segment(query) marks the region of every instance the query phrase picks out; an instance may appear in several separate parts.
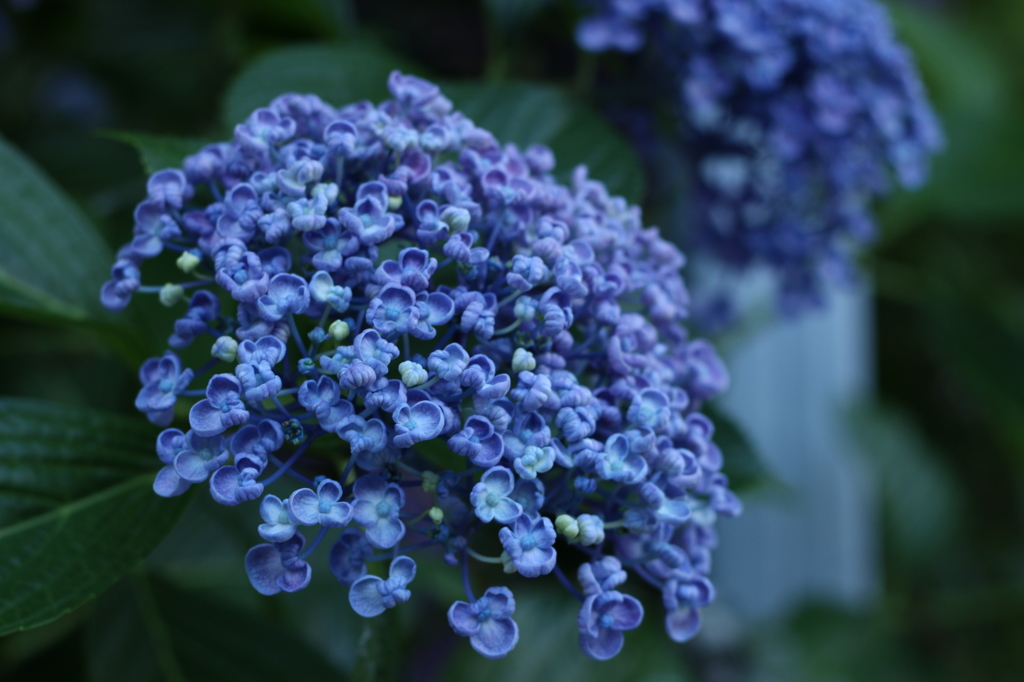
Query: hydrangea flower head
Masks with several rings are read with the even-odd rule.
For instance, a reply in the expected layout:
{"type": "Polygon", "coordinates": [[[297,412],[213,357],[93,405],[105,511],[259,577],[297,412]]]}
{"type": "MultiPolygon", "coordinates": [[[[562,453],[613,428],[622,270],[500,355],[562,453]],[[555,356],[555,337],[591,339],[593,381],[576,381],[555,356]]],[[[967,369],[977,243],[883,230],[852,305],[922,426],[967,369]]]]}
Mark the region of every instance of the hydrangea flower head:
{"type": "Polygon", "coordinates": [[[253,588],[266,595],[303,589],[313,577],[308,557],[327,541],[330,569],[357,613],[371,618],[410,599],[417,551],[461,567],[466,597],[447,612],[450,626],[489,659],[506,655],[520,638],[511,590],[496,584],[474,597],[472,577],[502,578],[496,563],[532,579],[552,574],[579,597],[582,651],[598,659],[613,656],[644,613],[634,598],[616,591],[629,573],[655,586],[664,596],[669,636],[681,638],[711,594],[707,576],[716,516],[738,514],[702,402],[726,389],[727,375],[709,343],[688,337],[682,253],[642,223],[640,212],[577,168],[568,187],[553,178],[554,158],[547,148],[504,145],[464,116],[431,83],[395,72],[389,80],[393,100],[334,108],[312,95],[283,95],[236,127],[234,140],[205,147],[178,168],[154,174],[133,241],[124,247],[101,299],[113,310],[162,288],[141,285],[143,261],[170,252],[190,279],[175,286],[195,290],[169,342],[174,349],[209,348],[210,360],[192,370],[172,351],[143,365],[138,408],[162,427],[187,410],[188,431],[169,427],[157,437],[156,494],[170,497],[207,481],[214,500],[229,507],[253,502],[253,522],[261,539],[243,562],[253,588]],[[586,562],[576,589],[558,566],[575,553],[586,562]],[[479,554],[488,537],[506,551],[499,557],[479,554]],[[389,561],[387,574],[368,565],[389,561]]]}
{"type": "Polygon", "coordinates": [[[677,104],[695,181],[699,239],[724,261],[739,267],[765,262],[778,272],[784,310],[820,300],[823,274],[846,273],[850,246],[873,236],[872,200],[888,192],[894,181],[905,188],[919,187],[927,176],[930,157],[943,145],[941,132],[908,51],[895,40],[885,8],[875,0],[598,0],[595,12],[577,26],[577,41],[584,50],[634,52],[649,44],[663,70],[660,78],[677,104]]]}

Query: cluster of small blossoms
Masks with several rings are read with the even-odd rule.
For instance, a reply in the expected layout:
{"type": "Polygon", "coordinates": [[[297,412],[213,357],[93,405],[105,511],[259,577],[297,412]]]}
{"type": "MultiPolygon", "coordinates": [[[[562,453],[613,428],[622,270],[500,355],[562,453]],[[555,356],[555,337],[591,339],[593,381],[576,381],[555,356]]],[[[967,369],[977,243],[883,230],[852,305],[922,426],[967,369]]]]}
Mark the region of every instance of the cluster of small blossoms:
{"type": "Polygon", "coordinates": [[[584,50],[634,52],[650,42],[684,122],[684,136],[694,171],[698,238],[720,258],[735,267],[765,262],[778,272],[784,305],[789,308],[820,299],[823,274],[847,272],[851,245],[870,239],[875,231],[870,202],[888,192],[893,178],[906,189],[919,186],[926,178],[930,156],[942,145],[941,133],[908,52],[895,39],[885,9],[874,0],[600,0],[595,15],[579,23],[576,40],[584,50]]]}
{"type": "Polygon", "coordinates": [[[258,500],[263,540],[244,559],[251,585],[264,595],[303,589],[312,579],[308,556],[328,539],[330,567],[357,613],[370,618],[409,599],[417,563],[408,555],[434,548],[450,566],[460,566],[467,599],[450,606],[449,625],[485,657],[503,657],[518,641],[512,592],[496,585],[475,596],[470,583],[470,559],[531,578],[551,573],[582,602],[579,618],[580,647],[598,660],[614,656],[644,615],[640,602],[618,590],[630,572],[662,591],[669,636],[683,642],[699,629],[700,609],[714,598],[708,577],[716,516],[738,514],[702,402],[724,390],[729,378],[712,347],[683,329],[688,306],[680,251],[642,223],[639,211],[576,168],[570,188],[556,182],[549,148],[505,146],[460,114],[431,83],[394,71],[388,82],[393,100],[332,108],[313,95],[284,94],[236,127],[233,141],[206,147],[175,169],[158,171],[148,181],[148,198],[137,207],[134,239],[121,250],[100,298],[112,310],[124,309],[133,293],[155,293],[166,306],[180,303],[187,289],[195,289],[168,342],[172,349],[142,365],[137,407],[159,426],[170,427],[178,400],[192,398],[187,429],[167,428],[157,438],[156,493],[170,497],[206,481],[215,501],[230,506],[258,500]],[[191,281],[161,286],[140,285],[141,263],[170,250],[191,281]],[[193,372],[173,352],[194,344],[210,347],[211,359],[193,372]],[[291,479],[297,487],[281,497],[266,491],[291,479]],[[388,561],[386,578],[370,574],[367,564],[388,561]],[[563,571],[577,565],[578,588],[563,571]]]}

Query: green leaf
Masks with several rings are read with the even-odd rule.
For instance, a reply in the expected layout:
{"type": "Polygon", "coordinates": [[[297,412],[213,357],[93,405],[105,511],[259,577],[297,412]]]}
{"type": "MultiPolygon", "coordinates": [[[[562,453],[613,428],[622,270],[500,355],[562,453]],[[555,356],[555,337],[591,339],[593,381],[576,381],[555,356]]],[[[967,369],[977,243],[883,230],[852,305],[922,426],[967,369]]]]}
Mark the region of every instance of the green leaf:
{"type": "Polygon", "coordinates": [[[168,533],[186,504],[184,499],[165,500],[152,493],[154,430],[120,417],[41,401],[5,399],[0,400],[0,485],[3,491],[0,512],[0,635],[43,624],[75,608],[100,593],[146,556],[168,533]]]}
{"type": "Polygon", "coordinates": [[[179,589],[156,577],[139,571],[102,597],[94,610],[88,638],[88,666],[93,682],[149,681],[190,682],[233,680],[277,682],[284,680],[338,680],[344,678],[311,648],[279,623],[220,600],[179,589]]]}
{"type": "Polygon", "coordinates": [[[204,146],[216,140],[206,140],[198,138],[167,136],[125,131],[112,131],[104,135],[110,138],[124,142],[134,147],[139,154],[140,160],[147,175],[166,168],[180,168],[185,157],[194,154],[204,146]]]}
{"type": "Polygon", "coordinates": [[[935,556],[963,517],[960,509],[961,501],[954,481],[942,465],[939,458],[910,418],[894,408],[876,405],[860,405],[852,412],[850,421],[853,432],[868,460],[880,477],[887,519],[893,538],[891,545],[895,556],[913,561],[927,561],[935,556]]]}
{"type": "Polygon", "coordinates": [[[113,255],[94,226],[68,196],[28,158],[0,136],[0,230],[0,310],[23,315],[82,320],[103,310],[99,303],[99,290],[107,275],[113,255]]]}
{"type": "Polygon", "coordinates": [[[285,92],[314,93],[335,107],[367,99],[377,102],[387,97],[387,79],[392,70],[414,71],[404,59],[376,46],[357,44],[338,46],[311,46],[291,47],[272,51],[258,58],[238,75],[227,90],[222,109],[222,122],[230,129],[247,118],[254,109],[267,106],[275,97],[285,92]]]}
{"type": "Polygon", "coordinates": [[[441,84],[443,91],[453,102],[456,109],[462,111],[478,125],[490,131],[502,142],[513,142],[522,147],[535,143],[545,144],[551,147],[557,158],[557,175],[566,182],[576,165],[584,164],[589,167],[590,177],[604,182],[612,194],[622,195],[633,203],[642,199],[644,181],[642,166],[631,146],[599,115],[558,88],[544,84],[518,83],[476,83],[454,82],[441,84]]]}

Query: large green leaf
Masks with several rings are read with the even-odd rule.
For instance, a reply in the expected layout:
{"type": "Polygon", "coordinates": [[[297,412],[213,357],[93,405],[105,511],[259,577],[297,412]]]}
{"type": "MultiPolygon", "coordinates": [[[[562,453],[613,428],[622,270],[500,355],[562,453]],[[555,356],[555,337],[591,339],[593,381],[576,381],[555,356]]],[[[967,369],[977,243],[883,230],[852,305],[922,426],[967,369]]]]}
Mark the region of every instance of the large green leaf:
{"type": "Polygon", "coordinates": [[[28,315],[81,320],[102,311],[99,301],[99,289],[106,278],[113,256],[94,226],[82,212],[51,179],[28,158],[0,136],[0,282],[0,310],[28,315]]]}
{"type": "Polygon", "coordinates": [[[590,177],[604,182],[612,193],[621,195],[634,202],[642,198],[644,183],[642,167],[633,149],[602,117],[554,86],[528,83],[476,83],[459,82],[443,84],[443,90],[455,106],[480,126],[490,131],[502,142],[513,142],[521,146],[537,143],[546,144],[554,151],[558,162],[558,175],[564,182],[577,165],[584,164],[589,167],[590,177]]]}
{"type": "Polygon", "coordinates": [[[179,589],[158,578],[138,572],[103,596],[94,611],[89,636],[89,671],[94,682],[158,682],[194,682],[232,680],[277,682],[281,680],[341,680],[343,676],[322,659],[319,654],[280,623],[222,601],[179,589]]]}
{"type": "Polygon", "coordinates": [[[388,96],[386,84],[388,76],[393,69],[409,70],[409,65],[403,59],[375,46],[360,44],[339,46],[310,46],[290,47],[270,52],[257,59],[240,74],[228,88],[222,108],[222,121],[230,129],[247,118],[253,110],[267,105],[277,96],[285,92],[314,93],[336,107],[362,100],[378,101],[388,96]]]}
{"type": "Polygon", "coordinates": [[[851,428],[867,459],[879,475],[888,524],[892,534],[893,558],[918,562],[933,560],[937,552],[941,550],[962,517],[961,500],[955,483],[914,423],[904,414],[894,408],[875,405],[860,405],[851,414],[851,428]]]}
{"type": "Polygon", "coordinates": [[[0,603],[0,635],[45,623],[77,607],[111,585],[149,553],[170,530],[185,505],[184,499],[165,500],[152,493],[154,430],[122,417],[40,401],[0,399],[0,603]]]}
{"type": "Polygon", "coordinates": [[[133,146],[139,154],[140,160],[146,173],[151,174],[159,170],[167,168],[180,168],[185,157],[194,154],[207,144],[213,141],[196,138],[168,136],[124,131],[114,131],[107,134],[110,138],[124,142],[133,146]]]}

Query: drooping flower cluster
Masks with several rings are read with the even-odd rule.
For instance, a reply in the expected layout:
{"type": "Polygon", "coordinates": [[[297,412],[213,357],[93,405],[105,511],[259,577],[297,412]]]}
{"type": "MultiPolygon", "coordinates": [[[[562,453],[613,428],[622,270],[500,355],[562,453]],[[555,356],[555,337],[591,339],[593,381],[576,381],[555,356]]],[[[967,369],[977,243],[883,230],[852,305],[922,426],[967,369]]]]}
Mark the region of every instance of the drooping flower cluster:
{"type": "Polygon", "coordinates": [[[752,263],[767,263],[778,272],[784,306],[791,308],[820,299],[823,274],[846,271],[850,247],[873,236],[872,200],[888,192],[893,178],[906,189],[924,183],[930,157],[942,144],[940,131],[908,52],[895,40],[885,9],[874,0],[600,0],[596,13],[579,24],[576,39],[584,50],[636,52],[647,43],[656,54],[671,97],[677,101],[694,178],[699,240],[727,263],[742,267],[752,263]]]}
{"type": "Polygon", "coordinates": [[[228,506],[258,500],[263,543],[251,548],[244,563],[253,587],[265,595],[302,589],[312,578],[307,556],[328,538],[330,566],[356,612],[369,618],[407,601],[417,568],[409,554],[434,548],[452,567],[461,564],[467,600],[451,605],[449,625],[485,657],[503,657],[518,641],[514,598],[507,586],[490,587],[477,599],[470,585],[470,558],[531,577],[553,574],[582,601],[579,623],[582,650],[599,660],[615,655],[644,613],[638,600],[617,590],[630,571],[663,591],[669,636],[683,642],[699,629],[699,609],[714,597],[708,577],[716,516],[738,514],[702,402],[725,389],[728,375],[709,343],[686,336],[687,293],[680,275],[682,253],[641,222],[640,212],[576,169],[570,188],[555,182],[550,149],[505,146],[457,112],[431,83],[395,72],[388,81],[393,100],[332,108],[313,95],[283,95],[236,127],[234,141],[208,146],[176,168],[154,173],[136,213],[135,237],[120,252],[101,297],[108,309],[123,309],[135,292],[157,293],[170,306],[197,287],[168,342],[173,349],[143,365],[137,407],[155,423],[169,428],[180,399],[192,398],[186,430],[166,428],[156,441],[163,464],[153,487],[169,497],[206,481],[214,500],[228,506]],[[161,287],[140,285],[141,264],[168,250],[193,280],[161,287]],[[209,347],[213,358],[193,372],[174,351],[209,347]],[[577,590],[561,568],[580,563],[577,590]],[[390,562],[386,576],[370,575],[368,563],[390,562]],[[299,487],[275,495],[286,475],[299,487]],[[302,528],[318,529],[309,543],[302,528]]]}

